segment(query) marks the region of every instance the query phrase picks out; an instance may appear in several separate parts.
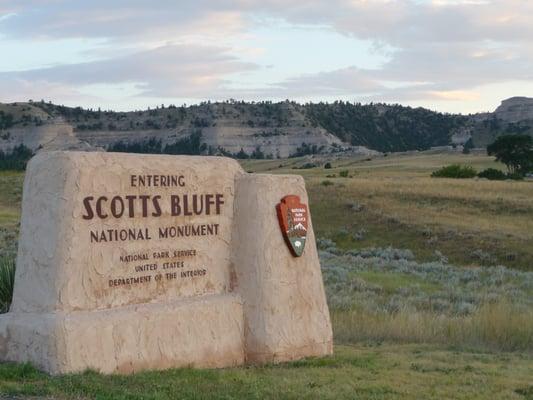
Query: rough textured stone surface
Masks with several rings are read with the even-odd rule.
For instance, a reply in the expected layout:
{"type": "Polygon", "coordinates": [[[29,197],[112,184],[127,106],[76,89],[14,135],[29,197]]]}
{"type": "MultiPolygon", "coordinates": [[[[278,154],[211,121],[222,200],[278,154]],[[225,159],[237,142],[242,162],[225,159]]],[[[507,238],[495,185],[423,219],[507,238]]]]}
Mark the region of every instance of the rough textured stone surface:
{"type": "MultiPolygon", "coordinates": [[[[29,172],[24,184],[23,206],[16,283],[12,307],[15,312],[32,312],[92,310],[146,302],[171,301],[182,297],[222,293],[226,291],[229,283],[229,266],[231,231],[233,219],[233,196],[235,176],[242,171],[237,162],[226,158],[210,157],[139,156],[129,154],[62,152],[39,153],[30,163],[29,172]],[[206,279],[172,280],[162,285],[154,281],[138,286],[108,287],[108,280],[133,275],[132,268],[138,264],[145,264],[155,261],[120,263],[120,257],[158,251],[195,249],[197,254],[194,261],[194,267],[210,266],[206,279]],[[202,215],[194,218],[194,224],[219,223],[219,235],[213,236],[160,239],[156,237],[158,228],[192,224],[193,217],[186,216],[174,217],[170,215],[168,198],[171,194],[202,193],[224,193],[224,203],[221,215],[202,215]],[[129,217],[83,220],[83,199],[87,196],[111,198],[116,195],[151,195],[162,195],[161,204],[164,214],[159,218],[129,217]],[[90,243],[90,232],[111,229],[150,229],[152,240],[99,243],[90,243]],[[186,186],[177,188],[153,187],[130,187],[131,174],[183,174],[186,186]]],[[[136,214],[140,213],[141,203],[136,201],[136,214]]]]}
{"type": "Polygon", "coordinates": [[[61,118],[58,118],[43,125],[37,126],[33,125],[12,127],[7,130],[0,130],[0,150],[7,152],[11,152],[14,147],[23,144],[34,152],[40,148],[46,146],[50,143],[55,142],[67,142],[76,139],[72,126],[61,118]]]}
{"type": "Polygon", "coordinates": [[[502,101],[501,105],[497,108],[494,114],[498,118],[502,119],[509,122],[518,122],[526,120],[533,120],[533,98],[523,97],[514,97],[502,101]]]}
{"type": "Polygon", "coordinates": [[[307,245],[301,257],[293,257],[283,239],[274,207],[288,193],[298,195],[303,203],[309,204],[303,178],[299,176],[243,175],[237,180],[236,197],[239,212],[235,216],[232,262],[237,273],[237,293],[241,294],[244,304],[246,353],[247,361],[256,362],[287,361],[307,356],[329,354],[332,350],[332,332],[311,220],[308,227],[307,245]]]}
{"type": "Polygon", "coordinates": [[[240,365],[244,360],[242,305],[239,297],[231,295],[215,295],[167,303],[135,305],[106,310],[65,313],[61,312],[40,314],[28,313],[10,313],[1,318],[0,329],[0,355],[3,360],[23,362],[29,361],[38,367],[53,374],[75,372],[81,372],[89,368],[105,373],[131,373],[146,369],[162,369],[174,367],[205,367],[210,368],[240,365]]]}
{"type": "Polygon", "coordinates": [[[283,196],[295,194],[308,203],[302,177],[246,174],[234,160],[216,157],[188,157],[56,151],[40,153],[30,162],[24,185],[23,208],[13,303],[9,313],[0,317],[0,360],[28,361],[51,373],[75,372],[90,368],[106,373],[114,372],[127,373],[141,370],[184,366],[213,367],[231,366],[246,362],[280,361],[331,353],[332,334],[313,231],[310,223],[306,248],[301,258],[292,257],[283,239],[277,219],[275,206],[283,196]],[[217,212],[213,203],[208,214],[206,204],[197,215],[186,215],[185,196],[220,194],[217,212]],[[132,184],[132,176],[181,176],[183,185],[147,187],[132,184]],[[216,234],[210,234],[207,228],[195,236],[166,237],[159,234],[161,228],[181,226],[204,226],[217,224],[216,234]],[[142,240],[101,240],[91,233],[121,230],[149,232],[142,240]],[[115,196],[136,196],[125,211],[114,217],[110,204],[115,196]],[[171,196],[181,197],[180,213],[172,207],[171,196]],[[157,196],[159,208],[140,196],[157,196]],[[151,278],[131,284],[139,275],[151,278]],[[147,256],[137,261],[130,261],[129,256],[147,256]],[[194,255],[182,255],[194,249],[194,255]]]}

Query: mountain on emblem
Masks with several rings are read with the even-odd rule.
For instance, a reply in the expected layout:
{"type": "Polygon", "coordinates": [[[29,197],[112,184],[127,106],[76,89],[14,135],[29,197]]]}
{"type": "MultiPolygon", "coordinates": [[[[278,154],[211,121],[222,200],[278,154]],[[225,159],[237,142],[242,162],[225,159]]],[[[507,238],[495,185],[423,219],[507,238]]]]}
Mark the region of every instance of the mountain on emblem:
{"type": "Polygon", "coordinates": [[[295,195],[287,195],[281,199],[280,203],[276,206],[278,218],[283,237],[292,255],[298,257],[302,255],[304,250],[307,235],[308,221],[308,208],[306,204],[301,203],[299,196],[295,195]]]}
{"type": "Polygon", "coordinates": [[[294,229],[302,230],[306,231],[307,230],[303,224],[302,223],[298,223],[298,224],[294,226],[294,229]]]}

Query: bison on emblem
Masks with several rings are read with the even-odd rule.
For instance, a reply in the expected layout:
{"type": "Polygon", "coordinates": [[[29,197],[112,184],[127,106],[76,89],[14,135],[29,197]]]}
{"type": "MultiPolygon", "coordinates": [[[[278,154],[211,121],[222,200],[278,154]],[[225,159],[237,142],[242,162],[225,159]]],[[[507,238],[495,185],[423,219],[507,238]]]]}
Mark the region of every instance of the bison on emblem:
{"type": "Polygon", "coordinates": [[[295,195],[287,195],[281,199],[280,203],[276,206],[279,223],[284,238],[292,255],[298,257],[302,255],[306,243],[308,224],[308,210],[307,205],[301,203],[299,196],[295,195]]]}

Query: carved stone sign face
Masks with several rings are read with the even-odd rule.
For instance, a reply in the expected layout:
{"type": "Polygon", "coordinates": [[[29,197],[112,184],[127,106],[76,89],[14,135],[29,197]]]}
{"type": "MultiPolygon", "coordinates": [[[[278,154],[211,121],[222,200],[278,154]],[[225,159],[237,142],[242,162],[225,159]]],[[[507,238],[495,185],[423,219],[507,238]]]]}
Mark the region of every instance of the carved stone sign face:
{"type": "Polygon", "coordinates": [[[308,210],[307,205],[301,203],[299,196],[293,195],[287,195],[281,199],[281,201],[277,206],[277,212],[281,230],[285,240],[293,256],[298,257],[303,254],[307,236],[308,222],[308,210]]]}
{"type": "Polygon", "coordinates": [[[102,309],[151,302],[173,301],[184,298],[225,293],[230,283],[230,241],[234,209],[233,198],[235,175],[241,173],[237,162],[220,158],[140,157],[128,154],[67,153],[53,156],[44,154],[36,160],[40,165],[27,176],[26,202],[33,201],[23,211],[25,221],[33,221],[22,228],[20,266],[40,278],[26,281],[29,286],[15,293],[12,310],[37,310],[43,312],[59,309],[67,311],[102,309]],[[33,288],[36,281],[49,288],[46,298],[33,288]]]}

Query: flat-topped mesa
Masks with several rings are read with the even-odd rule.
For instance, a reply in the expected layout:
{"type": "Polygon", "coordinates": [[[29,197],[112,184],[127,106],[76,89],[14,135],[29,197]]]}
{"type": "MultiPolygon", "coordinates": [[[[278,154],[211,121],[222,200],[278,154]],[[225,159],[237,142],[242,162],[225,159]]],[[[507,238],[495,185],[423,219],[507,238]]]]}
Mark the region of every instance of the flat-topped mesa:
{"type": "Polygon", "coordinates": [[[502,101],[500,106],[496,109],[495,114],[496,117],[505,121],[514,123],[529,120],[533,120],[533,98],[523,97],[513,97],[502,101]]]}
{"type": "Polygon", "coordinates": [[[278,222],[276,206],[286,196],[308,202],[302,177],[246,174],[235,160],[219,157],[170,156],[54,151],[40,153],[29,162],[24,185],[21,228],[13,302],[9,313],[0,316],[0,360],[30,362],[50,373],[78,372],[90,368],[106,373],[186,366],[217,367],[236,365],[246,362],[280,361],[327,354],[332,351],[332,334],[311,221],[296,207],[286,212],[296,211],[308,226],[306,231],[298,231],[308,243],[300,257],[293,256],[278,222]]]}

